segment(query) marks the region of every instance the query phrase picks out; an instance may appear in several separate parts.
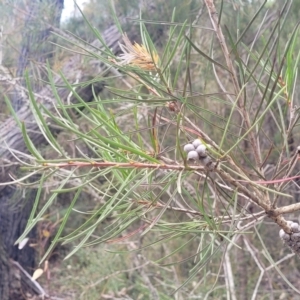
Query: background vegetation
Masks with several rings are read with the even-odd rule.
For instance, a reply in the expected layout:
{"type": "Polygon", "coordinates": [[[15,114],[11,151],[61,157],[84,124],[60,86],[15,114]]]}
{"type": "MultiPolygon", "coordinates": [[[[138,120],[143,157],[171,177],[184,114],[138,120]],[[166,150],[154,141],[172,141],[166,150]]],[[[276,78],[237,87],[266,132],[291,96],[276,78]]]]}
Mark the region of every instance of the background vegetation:
{"type": "MultiPolygon", "coordinates": [[[[11,150],[21,167],[12,175],[10,183],[25,191],[34,190],[36,194],[27,226],[18,242],[22,242],[36,226],[36,238],[30,238],[27,246],[35,249],[43,275],[38,279],[50,295],[56,295],[65,299],[277,299],[298,297],[299,260],[283,242],[278,233],[281,228],[291,236],[291,221],[299,222],[298,148],[298,65],[299,57],[298,16],[300,1],[159,1],[109,1],[93,0],[86,4],[81,16],[69,20],[60,26],[45,26],[51,33],[41,45],[34,43],[41,19],[48,25],[49,5],[40,6],[29,25],[24,26],[28,12],[26,3],[16,1],[1,3],[2,20],[12,18],[13,22],[6,23],[2,40],[2,65],[18,78],[16,63],[27,29],[32,35],[29,62],[22,76],[34,122],[43,136],[43,143],[35,143],[29,123],[15,116],[27,148],[26,154],[11,150]],[[189,161],[183,147],[197,138],[206,148],[205,160],[189,161]],[[130,45],[136,43],[141,46],[131,50],[130,45]]],[[[3,84],[0,104],[3,122],[19,108],[14,103],[14,94],[3,84]]]]}

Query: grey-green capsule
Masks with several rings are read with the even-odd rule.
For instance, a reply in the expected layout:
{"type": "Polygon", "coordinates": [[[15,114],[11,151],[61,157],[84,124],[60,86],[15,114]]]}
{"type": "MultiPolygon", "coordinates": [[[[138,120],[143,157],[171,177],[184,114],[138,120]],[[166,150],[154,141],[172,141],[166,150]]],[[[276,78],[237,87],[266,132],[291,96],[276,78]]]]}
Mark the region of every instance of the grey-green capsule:
{"type": "Polygon", "coordinates": [[[300,240],[300,233],[293,233],[291,236],[291,240],[297,242],[299,242],[300,240]]]}
{"type": "Polygon", "coordinates": [[[184,149],[185,153],[186,152],[194,151],[195,149],[195,147],[191,144],[186,144],[183,149],[184,149]]]}
{"type": "Polygon", "coordinates": [[[188,151],[187,159],[190,160],[199,160],[199,156],[197,152],[194,150],[189,152],[188,151]]]}
{"type": "Polygon", "coordinates": [[[280,238],[286,241],[289,241],[290,239],[290,235],[286,233],[283,229],[280,229],[279,234],[280,238]]]}
{"type": "Polygon", "coordinates": [[[300,228],[298,223],[294,222],[291,224],[291,228],[292,232],[298,233],[299,231],[300,233],[300,228]]]}
{"type": "Polygon", "coordinates": [[[195,148],[195,149],[200,145],[202,144],[200,140],[198,139],[197,139],[192,142],[194,143],[192,143],[195,148]]]}
{"type": "Polygon", "coordinates": [[[201,144],[197,147],[196,151],[199,155],[199,156],[203,158],[207,156],[206,151],[206,146],[202,144],[201,144]]]}

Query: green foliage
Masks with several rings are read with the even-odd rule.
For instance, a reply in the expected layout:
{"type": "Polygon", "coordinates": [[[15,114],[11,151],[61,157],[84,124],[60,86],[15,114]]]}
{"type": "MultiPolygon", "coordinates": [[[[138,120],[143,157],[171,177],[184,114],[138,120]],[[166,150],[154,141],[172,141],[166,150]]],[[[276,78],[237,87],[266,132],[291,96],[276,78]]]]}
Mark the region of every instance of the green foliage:
{"type": "MultiPolygon", "coordinates": [[[[25,175],[14,183],[25,182],[31,176],[41,175],[34,208],[25,231],[16,243],[22,241],[34,226],[43,221],[53,206],[67,195],[71,196],[68,206],[61,214],[59,224],[50,245],[40,261],[48,260],[58,243],[75,245],[66,256],[73,263],[87,248],[102,247],[112,244],[118,261],[122,255],[135,261],[139,253],[143,256],[154,278],[142,272],[133,281],[135,287],[126,290],[127,281],[124,274],[107,286],[104,279],[88,297],[96,300],[98,293],[125,290],[134,299],[172,299],[174,293],[180,299],[220,299],[225,296],[237,300],[241,296],[263,298],[262,277],[274,268],[293,293],[299,293],[294,280],[287,270],[281,271],[279,267],[282,254],[275,251],[283,245],[277,236],[280,228],[289,230],[281,211],[292,213],[299,210],[291,207],[297,192],[290,177],[298,174],[298,168],[292,163],[294,158],[290,138],[299,138],[296,128],[299,118],[297,105],[297,69],[299,61],[298,25],[294,24],[292,30],[287,21],[292,8],[287,0],[278,17],[267,18],[265,4],[239,6],[221,2],[218,19],[197,7],[194,1],[186,2],[174,10],[169,6],[154,18],[143,15],[134,21],[140,26],[140,45],[127,41],[124,33],[122,44],[123,53],[115,55],[107,45],[93,23],[95,5],[104,11],[96,27],[104,29],[103,22],[117,22],[118,14],[111,15],[102,2],[91,2],[86,8],[84,18],[86,28],[100,41],[101,51],[89,48],[78,38],[63,36],[64,43],[69,42],[70,51],[75,46],[84,51],[88,59],[101,61],[103,70],[100,81],[106,81],[106,96],[94,93],[94,101],[88,103],[76,90],[87,82],[73,84],[60,72],[65,87],[77,102],[68,102],[60,97],[51,68],[48,64],[48,83],[56,100],[53,109],[37,100],[32,90],[29,76],[26,77],[31,108],[40,131],[55,154],[55,159],[48,159],[31,141],[25,125],[20,122],[25,142],[32,157],[26,162],[25,175]],[[208,163],[188,161],[183,146],[197,138],[206,146],[208,163]],[[73,144],[76,157],[65,151],[65,144],[59,142],[50,127],[48,120],[70,137],[68,142],[73,144]],[[244,291],[238,290],[236,282],[241,275],[241,264],[255,268],[257,272],[249,273],[249,279],[244,291]],[[151,25],[168,27],[164,41],[160,44],[155,42],[151,25]],[[265,232],[266,216],[276,223],[277,232],[271,231],[275,246],[266,242],[271,229],[265,232]],[[39,201],[48,182],[53,186],[45,193],[47,201],[39,201]],[[70,223],[77,218],[82,222],[77,228],[71,228],[70,223]],[[244,260],[235,262],[235,253],[244,254],[244,260]],[[191,22],[190,17],[195,15],[200,18],[191,22]],[[164,19],[163,14],[169,16],[169,22],[164,19]]],[[[115,1],[114,8],[126,5],[122,10],[133,16],[139,2],[115,1]]],[[[114,272],[115,265],[106,266],[110,272],[93,270],[94,263],[83,262],[102,278],[114,272]]],[[[84,274],[81,261],[71,266],[84,274]]],[[[83,276],[79,285],[94,286],[83,276]]],[[[276,297],[280,289],[270,283],[276,297]]],[[[67,26],[71,29],[79,20],[73,20],[67,26]]],[[[124,262],[124,269],[129,269],[130,262],[124,262]]],[[[167,5],[164,0],[156,5],[167,5]]],[[[98,259],[91,255],[90,261],[98,259]]],[[[97,282],[93,275],[90,281],[97,282]]],[[[101,256],[110,254],[98,252],[101,256]]]]}

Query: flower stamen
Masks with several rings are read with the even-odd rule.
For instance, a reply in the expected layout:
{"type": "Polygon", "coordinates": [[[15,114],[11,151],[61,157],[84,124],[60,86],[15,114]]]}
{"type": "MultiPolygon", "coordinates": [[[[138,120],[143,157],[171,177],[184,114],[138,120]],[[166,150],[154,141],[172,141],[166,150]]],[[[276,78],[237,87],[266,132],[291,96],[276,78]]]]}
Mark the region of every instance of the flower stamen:
{"type": "Polygon", "coordinates": [[[158,56],[155,52],[150,54],[144,45],[140,45],[137,43],[132,44],[128,38],[126,34],[123,37],[124,44],[119,44],[121,49],[123,53],[118,57],[120,60],[120,65],[132,65],[148,71],[156,70],[157,68],[158,56]]]}

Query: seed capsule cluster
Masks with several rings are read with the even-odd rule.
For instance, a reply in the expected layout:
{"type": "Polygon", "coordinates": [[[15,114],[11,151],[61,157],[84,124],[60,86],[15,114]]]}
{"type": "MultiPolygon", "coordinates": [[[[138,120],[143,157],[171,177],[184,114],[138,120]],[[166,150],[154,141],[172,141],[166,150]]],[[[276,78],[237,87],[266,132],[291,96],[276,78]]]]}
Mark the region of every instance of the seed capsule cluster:
{"type": "Polygon", "coordinates": [[[288,234],[282,229],[280,229],[279,234],[280,237],[288,247],[292,249],[293,251],[294,252],[298,254],[300,253],[300,226],[297,222],[287,221],[287,222],[291,229],[292,233],[293,234],[288,234]]]}
{"type": "Polygon", "coordinates": [[[190,162],[200,162],[211,171],[214,167],[214,163],[213,165],[211,158],[207,155],[206,150],[206,146],[203,144],[201,142],[198,138],[191,143],[185,145],[183,149],[187,154],[187,160],[190,162]]]}

